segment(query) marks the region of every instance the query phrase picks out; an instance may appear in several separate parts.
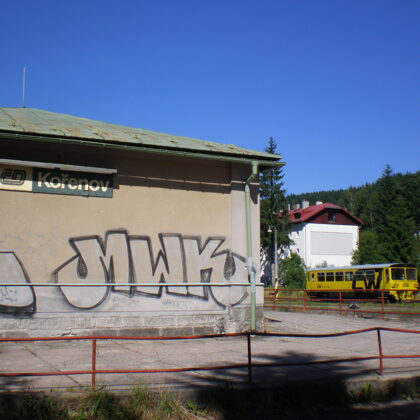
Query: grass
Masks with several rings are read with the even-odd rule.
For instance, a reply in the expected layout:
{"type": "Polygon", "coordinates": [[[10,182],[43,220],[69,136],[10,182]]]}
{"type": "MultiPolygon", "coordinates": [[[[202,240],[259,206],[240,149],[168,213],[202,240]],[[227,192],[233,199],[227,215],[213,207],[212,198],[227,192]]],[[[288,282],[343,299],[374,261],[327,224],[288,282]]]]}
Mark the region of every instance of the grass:
{"type": "Polygon", "coordinates": [[[173,393],[152,391],[142,386],[134,387],[128,395],[115,394],[105,389],[83,393],[82,396],[25,394],[27,395],[0,394],[0,419],[5,420],[115,420],[123,419],[130,420],[232,420],[237,419],[243,420],[291,418],[311,418],[313,414],[345,412],[353,403],[369,403],[375,401],[385,401],[391,398],[403,398],[416,401],[420,399],[420,390],[418,380],[408,388],[392,387],[388,389],[376,389],[368,382],[350,390],[343,383],[337,382],[312,384],[303,383],[279,387],[262,388],[258,387],[242,389],[232,387],[228,384],[216,388],[204,390],[195,395],[195,400],[185,400],[173,393]]]}
{"type": "Polygon", "coordinates": [[[63,419],[80,420],[88,420],[92,419],[103,420],[113,419],[117,420],[120,419],[122,420],[128,418],[129,412],[125,406],[121,406],[113,394],[104,390],[95,391],[89,392],[74,402],[74,408],[70,407],[66,410],[67,417],[63,417],[63,419]]]}
{"type": "Polygon", "coordinates": [[[3,395],[0,401],[0,418],[3,420],[59,420],[68,418],[67,415],[67,410],[61,402],[56,399],[46,395],[42,396],[29,394],[22,396],[13,396],[3,395]]]}
{"type": "Polygon", "coordinates": [[[184,401],[173,393],[153,392],[144,387],[138,386],[133,388],[129,394],[121,396],[104,389],[87,392],[80,396],[73,396],[25,394],[25,395],[4,394],[0,395],[0,419],[5,420],[134,420],[138,419],[147,420],[179,420],[216,419],[208,414],[209,410],[191,401],[184,401]]]}

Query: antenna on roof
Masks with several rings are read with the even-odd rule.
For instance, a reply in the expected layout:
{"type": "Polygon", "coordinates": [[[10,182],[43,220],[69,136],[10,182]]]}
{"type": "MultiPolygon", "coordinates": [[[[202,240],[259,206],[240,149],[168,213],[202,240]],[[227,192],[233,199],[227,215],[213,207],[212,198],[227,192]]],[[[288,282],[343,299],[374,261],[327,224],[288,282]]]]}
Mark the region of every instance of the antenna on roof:
{"type": "Polygon", "coordinates": [[[23,78],[22,83],[23,87],[22,88],[22,107],[25,108],[25,97],[26,79],[26,67],[24,67],[23,70],[23,78]]]}

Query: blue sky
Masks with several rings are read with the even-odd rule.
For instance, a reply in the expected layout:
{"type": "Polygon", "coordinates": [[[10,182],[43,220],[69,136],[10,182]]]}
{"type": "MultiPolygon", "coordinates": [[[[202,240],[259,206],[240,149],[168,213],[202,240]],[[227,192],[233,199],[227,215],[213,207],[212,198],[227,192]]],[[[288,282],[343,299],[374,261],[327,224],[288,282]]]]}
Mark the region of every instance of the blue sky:
{"type": "Polygon", "coordinates": [[[377,180],[387,163],[397,172],[414,172],[419,170],[420,26],[420,0],[239,0],[74,0],[65,2],[48,0],[3,0],[1,6],[2,23],[1,27],[0,106],[22,106],[22,69],[27,68],[26,106],[168,133],[233,144],[256,150],[264,150],[270,135],[275,139],[285,162],[285,186],[289,194],[356,186],[377,180]]]}

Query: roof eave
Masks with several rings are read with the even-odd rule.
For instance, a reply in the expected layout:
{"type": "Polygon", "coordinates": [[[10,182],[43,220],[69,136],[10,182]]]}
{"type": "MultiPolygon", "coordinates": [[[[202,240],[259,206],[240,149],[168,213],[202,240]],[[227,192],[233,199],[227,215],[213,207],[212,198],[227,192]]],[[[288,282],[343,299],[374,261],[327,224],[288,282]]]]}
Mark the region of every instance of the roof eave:
{"type": "Polygon", "coordinates": [[[224,161],[248,164],[253,162],[258,164],[261,171],[273,167],[281,167],[285,165],[285,162],[279,162],[280,156],[273,155],[273,159],[265,159],[261,156],[257,155],[251,155],[247,156],[214,152],[207,153],[176,149],[165,148],[157,146],[156,147],[141,145],[137,145],[122,143],[114,143],[97,140],[50,136],[16,132],[0,131],[0,138],[12,138],[25,141],[40,141],[50,143],[75,145],[88,147],[92,147],[104,149],[120,150],[172,156],[195,158],[200,159],[224,161]]]}

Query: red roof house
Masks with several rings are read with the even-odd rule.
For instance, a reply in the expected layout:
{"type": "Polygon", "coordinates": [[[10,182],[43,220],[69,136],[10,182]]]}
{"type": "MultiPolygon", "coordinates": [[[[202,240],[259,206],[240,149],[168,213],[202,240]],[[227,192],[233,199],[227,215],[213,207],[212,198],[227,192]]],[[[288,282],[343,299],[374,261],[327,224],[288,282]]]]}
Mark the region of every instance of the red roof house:
{"type": "Polygon", "coordinates": [[[303,202],[302,208],[296,208],[288,212],[292,227],[290,236],[293,242],[290,251],[298,253],[303,259],[308,268],[327,263],[330,266],[350,265],[353,253],[357,246],[359,229],[363,222],[344,208],[331,203],[320,203],[310,206],[308,202],[303,202]]]}
{"type": "Polygon", "coordinates": [[[312,223],[330,223],[342,225],[356,225],[361,226],[363,222],[344,208],[331,203],[320,203],[320,204],[309,206],[305,208],[300,208],[289,211],[289,219],[292,224],[297,223],[311,222],[312,223]]]}

